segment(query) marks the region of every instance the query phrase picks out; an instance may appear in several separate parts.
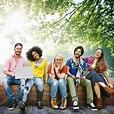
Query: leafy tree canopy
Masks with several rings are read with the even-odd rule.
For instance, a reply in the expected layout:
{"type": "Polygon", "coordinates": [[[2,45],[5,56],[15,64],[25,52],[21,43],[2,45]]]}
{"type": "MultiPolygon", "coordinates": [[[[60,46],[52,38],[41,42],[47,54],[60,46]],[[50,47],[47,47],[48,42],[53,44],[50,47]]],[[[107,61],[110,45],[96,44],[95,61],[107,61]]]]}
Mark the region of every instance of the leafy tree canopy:
{"type": "Polygon", "coordinates": [[[1,19],[0,20],[1,29],[3,30],[4,25],[6,24],[5,22],[9,19],[4,17],[11,16],[12,12],[19,11],[20,11],[25,14],[26,14],[25,22],[26,24],[21,27],[21,30],[16,29],[13,31],[8,32],[8,30],[5,30],[7,33],[5,37],[12,39],[11,43],[17,36],[20,38],[24,41],[26,41],[25,37],[29,37],[31,36],[36,42],[48,40],[52,39],[57,45],[60,42],[64,44],[68,43],[68,42],[72,43],[73,42],[85,42],[88,44],[92,44],[92,46],[103,46],[105,45],[111,48],[112,52],[113,55],[114,51],[114,48],[113,50],[114,44],[114,37],[113,39],[114,33],[114,1],[112,0],[81,0],[81,3],[77,0],[0,0],[1,7],[0,14],[1,19]],[[52,16],[50,20],[49,21],[49,16],[52,16]],[[21,34],[23,32],[26,34],[21,34]]]}
{"type": "Polygon", "coordinates": [[[111,48],[113,54],[114,52],[114,12],[114,1],[110,0],[83,0],[82,2],[78,3],[76,3],[76,0],[44,0],[43,7],[45,12],[53,14],[53,13],[58,12],[59,12],[60,16],[60,19],[56,22],[55,22],[57,27],[57,25],[62,29],[58,29],[63,31],[61,32],[60,30],[61,37],[64,37],[64,42],[65,40],[74,41],[78,41],[76,40],[83,42],[88,41],[90,42],[86,42],[93,45],[91,46],[99,46],[99,45],[103,46],[105,45],[111,48]]]}
{"type": "MultiPolygon", "coordinates": [[[[7,39],[10,44],[14,44],[15,42],[20,40],[27,43],[32,46],[32,45],[37,44],[42,44],[44,48],[48,50],[48,52],[52,52],[54,47],[58,48],[59,47],[63,48],[68,49],[72,46],[81,45],[83,44],[88,50],[87,46],[89,46],[89,49],[94,47],[95,48],[100,46],[107,50],[107,46],[114,57],[114,0],[0,0],[0,35],[2,40],[7,39]]],[[[113,61],[113,58],[111,58],[111,61],[113,61]]]]}

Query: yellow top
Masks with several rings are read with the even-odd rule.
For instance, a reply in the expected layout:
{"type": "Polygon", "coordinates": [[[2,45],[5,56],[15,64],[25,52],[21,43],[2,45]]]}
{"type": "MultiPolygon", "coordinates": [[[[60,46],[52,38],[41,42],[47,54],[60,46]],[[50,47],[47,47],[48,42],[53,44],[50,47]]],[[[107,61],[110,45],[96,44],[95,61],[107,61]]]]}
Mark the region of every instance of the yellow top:
{"type": "Polygon", "coordinates": [[[46,83],[46,70],[47,64],[47,60],[44,58],[42,62],[39,64],[38,65],[36,68],[35,62],[31,61],[30,64],[30,65],[33,69],[34,73],[33,74],[34,77],[43,78],[44,83],[46,83]]]}
{"type": "Polygon", "coordinates": [[[91,69],[95,70],[94,69],[96,68],[96,64],[94,62],[91,66],[91,69]]]}

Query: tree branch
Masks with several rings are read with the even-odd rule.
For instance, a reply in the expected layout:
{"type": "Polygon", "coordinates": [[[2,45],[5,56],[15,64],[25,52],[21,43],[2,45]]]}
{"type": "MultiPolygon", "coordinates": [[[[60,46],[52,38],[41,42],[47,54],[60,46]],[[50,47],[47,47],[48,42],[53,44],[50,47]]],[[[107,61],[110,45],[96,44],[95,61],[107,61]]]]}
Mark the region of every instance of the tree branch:
{"type": "Polygon", "coordinates": [[[100,0],[96,0],[96,2],[93,8],[92,9],[92,10],[89,16],[87,22],[87,26],[88,24],[88,23],[92,15],[95,10],[97,5],[98,5],[99,1],[100,0]]]}
{"type": "Polygon", "coordinates": [[[114,30],[114,27],[110,28],[109,28],[101,33],[102,34],[109,32],[114,30]]]}

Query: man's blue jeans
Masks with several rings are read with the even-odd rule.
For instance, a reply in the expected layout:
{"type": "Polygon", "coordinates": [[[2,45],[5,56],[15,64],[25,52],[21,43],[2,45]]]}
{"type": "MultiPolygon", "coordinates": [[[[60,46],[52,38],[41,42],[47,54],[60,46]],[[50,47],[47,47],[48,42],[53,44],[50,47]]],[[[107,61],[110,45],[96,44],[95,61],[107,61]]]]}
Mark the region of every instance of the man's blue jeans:
{"type": "Polygon", "coordinates": [[[25,80],[23,79],[15,79],[15,77],[7,76],[3,79],[3,85],[4,89],[9,101],[11,101],[16,100],[17,103],[22,100],[22,96],[25,85],[25,80]],[[15,97],[11,89],[11,85],[13,85],[14,84],[19,85],[18,91],[18,95],[17,99],[15,97]]]}
{"type": "Polygon", "coordinates": [[[61,96],[63,99],[67,97],[66,86],[66,80],[64,79],[57,79],[59,80],[49,78],[48,77],[47,82],[51,87],[51,98],[56,98],[57,90],[58,92],[58,88],[59,86],[61,96]]]}
{"type": "Polygon", "coordinates": [[[26,82],[25,88],[24,91],[22,101],[25,102],[27,101],[27,97],[33,85],[36,85],[38,90],[38,91],[43,92],[44,88],[44,86],[42,78],[31,78],[33,79],[28,79],[26,82]]]}

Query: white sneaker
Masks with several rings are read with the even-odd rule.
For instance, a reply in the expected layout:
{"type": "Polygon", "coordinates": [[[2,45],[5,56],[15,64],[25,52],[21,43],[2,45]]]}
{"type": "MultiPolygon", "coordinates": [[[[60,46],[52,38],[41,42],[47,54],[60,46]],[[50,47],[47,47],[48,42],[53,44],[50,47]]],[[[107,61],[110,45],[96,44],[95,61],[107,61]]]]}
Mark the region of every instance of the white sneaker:
{"type": "Polygon", "coordinates": [[[93,103],[87,104],[87,107],[90,108],[90,109],[95,111],[98,110],[93,103]]]}
{"type": "Polygon", "coordinates": [[[73,109],[79,109],[78,102],[79,101],[73,101],[73,109]]]}

